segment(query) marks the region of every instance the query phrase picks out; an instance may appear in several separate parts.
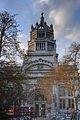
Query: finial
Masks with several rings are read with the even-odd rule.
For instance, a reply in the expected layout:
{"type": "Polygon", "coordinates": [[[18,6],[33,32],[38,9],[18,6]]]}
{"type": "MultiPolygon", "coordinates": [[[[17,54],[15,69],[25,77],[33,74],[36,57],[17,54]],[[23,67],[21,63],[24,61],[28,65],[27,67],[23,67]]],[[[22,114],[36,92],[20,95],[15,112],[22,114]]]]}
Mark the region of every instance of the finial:
{"type": "Polygon", "coordinates": [[[38,22],[36,22],[36,26],[38,26],[38,22]]]}
{"type": "Polygon", "coordinates": [[[47,25],[46,21],[45,20],[45,25],[47,25]]]}
{"type": "Polygon", "coordinates": [[[38,28],[38,22],[36,22],[36,28],[38,28]]]}
{"type": "Polygon", "coordinates": [[[31,26],[31,31],[33,28],[33,23],[31,26]]]}
{"type": "Polygon", "coordinates": [[[51,23],[50,27],[53,29],[53,25],[51,23]]]}

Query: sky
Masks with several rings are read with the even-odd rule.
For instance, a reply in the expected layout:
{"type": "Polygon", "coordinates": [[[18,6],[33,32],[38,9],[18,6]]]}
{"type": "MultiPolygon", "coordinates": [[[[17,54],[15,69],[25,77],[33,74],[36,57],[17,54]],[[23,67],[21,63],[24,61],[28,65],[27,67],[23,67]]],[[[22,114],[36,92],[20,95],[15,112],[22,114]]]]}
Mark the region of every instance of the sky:
{"type": "Polygon", "coordinates": [[[26,49],[27,49],[27,44],[30,38],[30,28],[32,24],[35,25],[35,23],[40,21],[41,12],[44,12],[44,19],[47,23],[48,25],[53,24],[54,32],[54,36],[56,41],[57,47],[57,52],[59,55],[59,60],[61,60],[63,55],[67,54],[68,48],[71,44],[71,43],[75,42],[79,42],[80,36],[80,0],[0,0],[0,12],[3,12],[5,10],[9,12],[11,14],[19,14],[16,17],[17,23],[21,24],[20,25],[19,28],[21,31],[18,36],[19,41],[21,42],[23,47],[26,49]]]}

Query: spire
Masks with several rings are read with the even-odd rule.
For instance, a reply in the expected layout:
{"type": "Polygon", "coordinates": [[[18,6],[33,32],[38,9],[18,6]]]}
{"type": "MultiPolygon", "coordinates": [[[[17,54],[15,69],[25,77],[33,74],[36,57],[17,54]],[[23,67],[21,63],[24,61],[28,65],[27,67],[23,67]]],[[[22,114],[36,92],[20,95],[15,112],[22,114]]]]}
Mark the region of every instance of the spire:
{"type": "Polygon", "coordinates": [[[44,14],[43,12],[41,13],[40,24],[43,25],[44,21],[43,13],[44,14]]]}
{"type": "Polygon", "coordinates": [[[44,14],[42,11],[41,16],[43,19],[43,14],[44,14]]]}
{"type": "Polygon", "coordinates": [[[33,30],[33,23],[31,26],[31,30],[33,30]]]}

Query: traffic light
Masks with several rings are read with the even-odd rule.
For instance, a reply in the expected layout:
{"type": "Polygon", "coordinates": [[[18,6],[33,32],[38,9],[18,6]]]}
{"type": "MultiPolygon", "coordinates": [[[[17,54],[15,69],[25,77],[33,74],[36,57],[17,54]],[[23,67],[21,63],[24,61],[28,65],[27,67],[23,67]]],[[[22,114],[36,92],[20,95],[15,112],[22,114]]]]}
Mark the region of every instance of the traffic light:
{"type": "Polygon", "coordinates": [[[41,110],[43,110],[43,107],[41,107],[41,110]]]}
{"type": "Polygon", "coordinates": [[[14,112],[14,110],[12,109],[8,110],[11,112],[14,112]]]}
{"type": "Polygon", "coordinates": [[[71,108],[68,109],[71,110],[71,108]]]}
{"type": "Polygon", "coordinates": [[[29,111],[31,111],[31,107],[29,107],[29,111]]]}

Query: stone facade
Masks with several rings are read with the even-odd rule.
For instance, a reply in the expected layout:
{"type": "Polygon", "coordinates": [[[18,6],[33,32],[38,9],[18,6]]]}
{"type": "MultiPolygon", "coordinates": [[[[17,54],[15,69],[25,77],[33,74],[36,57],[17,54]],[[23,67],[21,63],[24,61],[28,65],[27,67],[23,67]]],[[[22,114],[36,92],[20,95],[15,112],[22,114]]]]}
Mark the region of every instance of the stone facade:
{"type": "Polygon", "coordinates": [[[28,43],[28,49],[25,56],[24,62],[24,66],[23,68],[25,72],[26,76],[30,77],[28,78],[33,78],[33,82],[32,79],[30,82],[36,83],[37,78],[39,78],[50,71],[51,69],[56,67],[58,63],[58,54],[56,52],[56,40],[54,40],[54,32],[52,23],[49,27],[45,21],[44,23],[44,19],[43,14],[42,12],[40,20],[40,24],[36,23],[35,27],[34,28],[32,24],[31,28],[30,37],[30,41],[28,43]]]}
{"type": "MultiPolygon", "coordinates": [[[[42,12],[39,25],[37,22],[34,28],[33,24],[31,27],[30,36],[30,41],[28,43],[28,49],[25,56],[24,60],[23,69],[25,72],[25,74],[28,78],[28,82],[32,87],[33,91],[35,88],[35,86],[39,80],[40,80],[42,76],[48,73],[52,68],[56,68],[56,67],[58,63],[58,54],[56,52],[56,40],[54,38],[54,32],[52,23],[49,27],[47,24],[44,20],[44,17],[42,12]]],[[[36,110],[38,108],[40,109],[36,111],[40,111],[36,114],[41,115],[41,114],[45,115],[47,106],[46,101],[43,97],[39,96],[36,101],[34,97],[34,102],[35,106],[37,106],[36,110]],[[41,111],[41,107],[42,105],[45,109],[45,113],[41,111]]]]}
{"type": "Polygon", "coordinates": [[[51,104],[47,104],[46,100],[42,94],[41,96],[39,89],[37,85],[38,81],[40,81],[42,76],[43,76],[48,73],[51,69],[56,68],[58,64],[58,54],[56,52],[56,40],[54,38],[54,31],[52,23],[49,27],[47,24],[44,20],[44,18],[43,13],[41,14],[40,23],[37,22],[34,27],[32,24],[30,34],[30,41],[28,43],[28,51],[27,49],[26,54],[24,60],[23,69],[25,72],[25,74],[27,77],[26,83],[29,84],[30,88],[30,97],[28,103],[25,102],[26,106],[28,104],[34,105],[35,107],[36,115],[39,116],[45,116],[48,108],[49,108],[53,111],[58,111],[65,112],[69,110],[69,108],[74,109],[74,105],[72,93],[70,90],[65,90],[64,88],[60,88],[60,87],[54,85],[52,89],[52,99],[51,104]]]}
{"type": "Polygon", "coordinates": [[[53,88],[52,92],[53,90],[52,97],[53,102],[52,107],[52,113],[55,109],[55,111],[64,112],[69,112],[73,111],[74,109],[74,104],[72,91],[70,90],[64,89],[66,88],[59,87],[55,85],[54,84],[53,88]],[[71,108],[71,111],[70,110],[71,108]]]}

